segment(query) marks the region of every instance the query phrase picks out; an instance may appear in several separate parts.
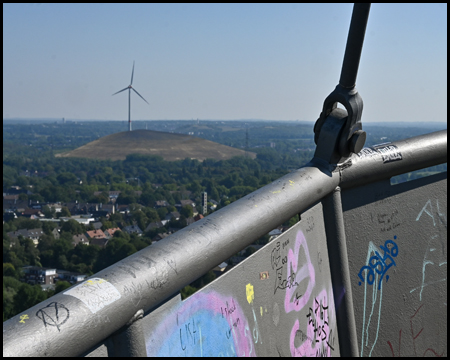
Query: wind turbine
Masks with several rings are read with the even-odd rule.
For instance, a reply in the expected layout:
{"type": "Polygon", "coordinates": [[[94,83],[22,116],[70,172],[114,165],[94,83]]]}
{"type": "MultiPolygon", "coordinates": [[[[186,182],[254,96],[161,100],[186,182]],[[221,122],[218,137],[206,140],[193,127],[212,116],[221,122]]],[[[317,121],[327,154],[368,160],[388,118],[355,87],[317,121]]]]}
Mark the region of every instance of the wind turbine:
{"type": "Polygon", "coordinates": [[[131,90],[132,90],[148,104],[149,104],[132,86],[134,70],[134,60],[133,63],[132,73],[130,85],[123,89],[113,94],[114,95],[119,93],[128,89],[129,93],[128,110],[128,115],[129,131],[131,131],[131,127],[130,110],[130,98],[131,90]]]}

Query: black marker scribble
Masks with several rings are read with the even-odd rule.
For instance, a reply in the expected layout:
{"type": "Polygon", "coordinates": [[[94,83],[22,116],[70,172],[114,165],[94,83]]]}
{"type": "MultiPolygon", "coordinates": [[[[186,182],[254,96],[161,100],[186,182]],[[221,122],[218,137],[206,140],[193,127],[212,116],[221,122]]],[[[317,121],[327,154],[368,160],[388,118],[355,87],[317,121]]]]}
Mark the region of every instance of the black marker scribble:
{"type": "Polygon", "coordinates": [[[55,302],[53,302],[41,309],[36,312],[36,316],[43,321],[45,327],[50,326],[55,326],[60,332],[60,326],[64,324],[69,318],[70,314],[69,310],[62,304],[55,302]]]}

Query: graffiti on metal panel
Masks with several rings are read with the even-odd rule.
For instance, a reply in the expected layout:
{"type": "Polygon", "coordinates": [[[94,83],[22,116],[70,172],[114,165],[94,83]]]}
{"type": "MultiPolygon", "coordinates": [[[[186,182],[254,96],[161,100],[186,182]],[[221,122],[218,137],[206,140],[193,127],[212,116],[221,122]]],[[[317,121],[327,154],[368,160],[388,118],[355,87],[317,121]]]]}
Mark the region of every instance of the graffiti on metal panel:
{"type": "Polygon", "coordinates": [[[326,306],[326,296],[325,294],[323,301],[320,298],[320,303],[315,297],[315,309],[309,308],[309,313],[306,315],[309,320],[308,323],[316,334],[316,342],[326,342],[330,349],[334,350],[333,345],[332,347],[328,340],[332,330],[329,328],[328,317],[328,306],[326,306]]]}
{"type": "Polygon", "coordinates": [[[300,329],[300,324],[299,320],[296,320],[290,336],[290,344],[292,356],[331,356],[331,351],[334,350],[334,343],[335,341],[330,323],[330,313],[329,303],[327,300],[327,292],[323,289],[317,298],[316,297],[306,316],[307,322],[307,328],[306,333],[300,329]],[[300,346],[296,347],[295,342],[296,338],[303,342],[300,346]]]}
{"type": "MultiPolygon", "coordinates": [[[[389,279],[389,275],[385,273],[393,266],[397,266],[393,258],[397,257],[398,253],[398,247],[396,243],[392,240],[386,240],[384,246],[380,244],[380,248],[384,251],[383,256],[381,256],[379,251],[375,251],[375,255],[371,257],[366,265],[362,266],[358,274],[361,281],[358,283],[360,287],[362,283],[366,282],[370,285],[374,284],[375,277],[375,273],[381,275],[378,282],[378,288],[380,291],[381,284],[385,275],[386,283],[389,279]],[[365,278],[363,275],[364,270],[367,270],[365,278]]],[[[394,236],[394,239],[397,239],[397,236],[394,236]]]]}
{"type": "MultiPolygon", "coordinates": [[[[286,265],[287,271],[286,280],[280,280],[277,276],[276,283],[278,284],[278,288],[282,288],[286,289],[285,300],[285,309],[286,313],[293,311],[300,311],[306,304],[309,300],[310,296],[315,285],[315,271],[310,256],[307,244],[306,239],[301,231],[299,231],[296,237],[296,241],[294,247],[294,251],[290,248],[286,257],[287,267],[286,265]],[[307,283],[306,289],[300,298],[296,294],[297,286],[303,282],[307,283]],[[307,261],[299,268],[299,260],[303,254],[307,261]]],[[[282,274],[283,266],[279,269],[277,269],[277,274],[282,274]]]]}
{"type": "Polygon", "coordinates": [[[45,307],[40,309],[36,312],[36,316],[43,321],[45,327],[50,326],[54,326],[60,331],[60,327],[69,319],[70,315],[69,309],[65,308],[67,307],[62,304],[57,302],[52,302],[45,307]]]}
{"type": "MultiPolygon", "coordinates": [[[[292,356],[331,356],[331,351],[333,348],[334,337],[333,339],[329,319],[329,309],[326,290],[322,290],[317,298],[314,299],[309,311],[306,315],[306,319],[305,323],[300,324],[300,319],[296,320],[291,330],[290,339],[290,350],[292,356]],[[306,332],[302,330],[304,325],[306,328],[306,332]]],[[[278,288],[283,288],[286,290],[285,297],[285,312],[288,313],[292,311],[299,312],[303,309],[307,310],[307,305],[311,300],[311,296],[316,283],[315,272],[311,259],[306,239],[302,231],[299,231],[296,236],[296,240],[293,249],[289,249],[286,258],[286,281],[281,283],[277,277],[278,288]],[[287,286],[280,286],[282,284],[287,286]]],[[[277,273],[283,273],[277,267],[277,273]]]]}
{"type": "MultiPolygon", "coordinates": [[[[392,240],[386,240],[384,246],[379,246],[384,252],[384,256],[380,256],[381,250],[370,241],[369,243],[367,255],[365,263],[366,265],[362,267],[358,275],[361,280],[360,285],[364,282],[364,294],[363,317],[360,356],[371,356],[373,350],[377,342],[380,326],[383,286],[383,276],[386,275],[386,282],[388,279],[386,272],[392,265],[395,265],[393,258],[398,255],[398,245],[392,240]],[[367,269],[365,279],[361,274],[367,269]],[[376,329],[375,331],[369,331],[372,327],[376,329]],[[370,286],[374,283],[379,286],[370,286]],[[372,333],[372,338],[369,337],[372,333]]],[[[394,239],[398,238],[394,235],[394,239]]]]}
{"type": "MultiPolygon", "coordinates": [[[[414,356],[421,356],[423,357],[427,355],[441,357],[445,354],[445,349],[440,353],[434,349],[427,345],[426,340],[428,338],[435,339],[435,335],[426,334],[424,323],[426,322],[426,318],[421,310],[424,305],[422,303],[412,316],[411,315],[409,320],[410,326],[410,332],[406,331],[405,337],[412,337],[406,341],[412,341],[413,344],[414,356]]],[[[402,329],[399,330],[398,346],[395,346],[395,341],[387,341],[393,357],[397,356],[401,357],[402,341],[402,329]],[[399,349],[394,350],[394,346],[399,349]]],[[[443,343],[446,349],[446,341],[442,341],[442,345],[443,343]]]]}
{"type": "Polygon", "coordinates": [[[252,337],[260,335],[256,328],[251,329],[249,324],[242,310],[236,300],[231,297],[225,297],[215,292],[199,293],[192,296],[178,306],[174,312],[166,317],[152,333],[157,337],[147,339],[147,356],[256,356],[252,337]],[[159,339],[164,339],[160,344],[159,339]]]}
{"type": "MultiPolygon", "coordinates": [[[[385,213],[377,213],[376,217],[377,217],[378,224],[380,225],[380,231],[383,232],[387,232],[397,228],[397,227],[401,225],[401,223],[398,218],[399,211],[396,209],[391,212],[385,213]]],[[[370,217],[373,217],[372,213],[370,217]]]]}
{"type": "Polygon", "coordinates": [[[274,294],[280,289],[282,290],[287,289],[293,289],[300,284],[296,281],[296,275],[297,265],[295,261],[295,268],[294,272],[290,273],[290,264],[293,263],[289,261],[289,254],[293,253],[289,248],[288,256],[281,256],[281,252],[287,247],[289,243],[289,239],[287,239],[282,242],[278,241],[272,251],[271,258],[271,263],[272,269],[276,270],[274,294]],[[284,269],[287,264],[288,274],[286,277],[284,277],[284,269]]]}
{"type": "Polygon", "coordinates": [[[436,198],[436,207],[434,208],[431,200],[428,200],[421,210],[416,218],[416,221],[421,221],[428,225],[431,225],[430,219],[432,222],[434,231],[429,238],[422,264],[422,274],[420,286],[411,289],[410,293],[420,289],[419,294],[419,299],[421,302],[424,288],[430,285],[433,285],[447,281],[446,272],[442,266],[447,265],[447,251],[446,253],[447,241],[446,236],[441,236],[444,232],[446,235],[447,221],[446,213],[442,213],[439,204],[439,200],[436,198]],[[442,271],[438,272],[444,274],[438,277],[431,278],[426,276],[427,265],[432,266],[438,266],[442,271]],[[445,227],[442,230],[441,227],[445,227]]]}

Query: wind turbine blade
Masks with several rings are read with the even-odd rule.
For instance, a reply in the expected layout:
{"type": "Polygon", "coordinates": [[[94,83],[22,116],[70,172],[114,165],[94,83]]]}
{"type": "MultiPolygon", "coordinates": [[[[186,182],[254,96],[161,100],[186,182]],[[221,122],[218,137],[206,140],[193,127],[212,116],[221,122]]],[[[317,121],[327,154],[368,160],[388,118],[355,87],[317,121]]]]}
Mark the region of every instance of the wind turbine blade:
{"type": "Polygon", "coordinates": [[[113,95],[117,94],[128,89],[128,87],[125,88],[111,95],[113,95]]]}
{"type": "Polygon", "coordinates": [[[132,85],[133,81],[134,69],[134,62],[133,60],[133,65],[132,72],[131,81],[130,85],[132,85]]]}
{"type": "Polygon", "coordinates": [[[132,90],[136,92],[136,94],[140,96],[148,105],[149,103],[136,91],[133,87],[132,90]]]}

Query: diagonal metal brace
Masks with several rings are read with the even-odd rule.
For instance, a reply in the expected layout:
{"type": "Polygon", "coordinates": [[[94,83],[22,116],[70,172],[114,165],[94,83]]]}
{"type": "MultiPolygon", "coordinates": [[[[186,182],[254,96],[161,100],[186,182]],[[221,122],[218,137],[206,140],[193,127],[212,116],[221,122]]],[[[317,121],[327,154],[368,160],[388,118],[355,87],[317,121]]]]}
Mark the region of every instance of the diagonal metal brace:
{"type": "Polygon", "coordinates": [[[339,83],[331,94],[325,99],[322,111],[314,126],[316,149],[315,157],[320,158],[330,163],[335,163],[342,162],[353,153],[357,153],[361,150],[365,143],[366,135],[362,128],[361,119],[363,107],[363,102],[361,97],[355,87],[356,80],[368,17],[370,8],[370,4],[355,4],[353,10],[341,74],[339,83]],[[345,111],[337,108],[338,102],[345,107],[345,111]],[[324,134],[322,131],[331,131],[334,133],[324,134]],[[323,126],[327,122],[335,122],[327,126],[323,126]],[[328,150],[323,148],[328,146],[328,150]]]}

